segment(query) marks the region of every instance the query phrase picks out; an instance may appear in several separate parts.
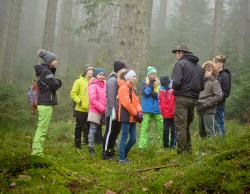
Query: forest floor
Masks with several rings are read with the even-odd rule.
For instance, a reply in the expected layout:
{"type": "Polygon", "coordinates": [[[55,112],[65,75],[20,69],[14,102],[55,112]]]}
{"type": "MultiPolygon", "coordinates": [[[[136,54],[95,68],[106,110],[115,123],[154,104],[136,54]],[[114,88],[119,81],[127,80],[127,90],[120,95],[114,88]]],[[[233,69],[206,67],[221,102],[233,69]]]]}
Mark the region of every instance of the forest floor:
{"type": "Polygon", "coordinates": [[[227,121],[227,134],[225,139],[223,140],[218,137],[204,140],[199,139],[197,131],[193,132],[192,138],[193,152],[189,155],[177,155],[175,150],[165,150],[156,142],[160,142],[154,137],[151,146],[146,150],[139,150],[136,145],[132,148],[128,158],[134,162],[131,164],[120,164],[116,161],[103,161],[101,158],[101,146],[96,146],[97,155],[91,159],[88,153],[87,146],[84,145],[82,150],[78,151],[73,147],[73,121],[52,123],[48,137],[45,143],[45,158],[33,157],[30,156],[32,138],[36,130],[24,127],[14,130],[0,129],[0,193],[93,193],[136,193],[250,193],[250,125],[242,126],[233,121],[227,121]]]}

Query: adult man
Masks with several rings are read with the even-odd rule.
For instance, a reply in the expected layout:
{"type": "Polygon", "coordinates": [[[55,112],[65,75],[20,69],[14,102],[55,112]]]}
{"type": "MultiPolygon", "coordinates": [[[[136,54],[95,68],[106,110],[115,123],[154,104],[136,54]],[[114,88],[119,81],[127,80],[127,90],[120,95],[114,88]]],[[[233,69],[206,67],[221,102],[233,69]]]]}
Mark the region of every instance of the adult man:
{"type": "Polygon", "coordinates": [[[224,65],[226,61],[226,60],[225,56],[221,55],[216,55],[213,60],[216,64],[219,72],[218,76],[218,80],[219,80],[221,84],[222,94],[222,100],[218,103],[216,112],[215,117],[215,129],[219,134],[220,136],[224,137],[225,133],[224,124],[224,115],[226,98],[229,96],[231,88],[231,74],[229,70],[228,69],[224,69],[224,65]]]}
{"type": "Polygon", "coordinates": [[[75,80],[70,95],[72,99],[75,103],[75,115],[76,119],[75,132],[75,147],[79,149],[81,148],[81,134],[83,130],[84,142],[86,145],[88,142],[88,138],[89,128],[87,120],[88,116],[89,104],[88,87],[88,83],[91,78],[93,77],[94,69],[91,65],[88,64],[83,67],[83,74],[80,75],[79,79],[75,80]]]}
{"type": "Polygon", "coordinates": [[[191,152],[191,138],[190,131],[189,127],[193,120],[194,116],[194,108],[196,104],[200,91],[204,89],[204,73],[201,66],[198,64],[199,58],[193,55],[189,50],[186,45],[182,44],[178,44],[176,49],[171,52],[177,55],[176,56],[177,61],[174,67],[172,74],[174,94],[176,97],[175,115],[174,116],[176,126],[177,138],[177,154],[184,152],[191,152]]]}

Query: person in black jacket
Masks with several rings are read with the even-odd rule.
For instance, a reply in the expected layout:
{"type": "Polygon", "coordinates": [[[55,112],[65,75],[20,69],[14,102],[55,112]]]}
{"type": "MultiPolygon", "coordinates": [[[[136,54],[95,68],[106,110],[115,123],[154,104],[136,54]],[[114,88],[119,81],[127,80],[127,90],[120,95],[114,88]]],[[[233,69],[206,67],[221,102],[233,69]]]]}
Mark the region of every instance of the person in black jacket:
{"type": "Polygon", "coordinates": [[[57,100],[56,91],[61,87],[62,83],[60,80],[55,78],[56,66],[58,62],[55,54],[49,51],[45,51],[43,48],[38,51],[38,56],[42,59],[42,63],[35,66],[36,75],[38,79],[37,84],[38,82],[38,107],[37,105],[38,111],[38,121],[36,133],[33,140],[32,147],[32,151],[31,155],[39,156],[43,156],[43,150],[45,138],[47,134],[50,121],[52,116],[53,110],[53,106],[57,104],[57,100]]]}
{"type": "Polygon", "coordinates": [[[177,61],[173,69],[172,75],[174,94],[176,97],[175,115],[174,115],[176,127],[177,137],[177,154],[184,152],[191,152],[191,137],[189,127],[193,120],[194,116],[194,109],[198,99],[200,91],[202,91],[204,87],[204,73],[201,66],[198,64],[199,58],[194,55],[188,50],[187,46],[183,44],[179,44],[176,49],[172,51],[176,56],[177,61]]]}
{"type": "Polygon", "coordinates": [[[225,106],[226,98],[230,95],[231,85],[231,72],[227,69],[224,68],[224,63],[225,65],[226,60],[225,56],[221,55],[216,55],[213,60],[217,65],[218,70],[219,72],[218,76],[218,80],[220,81],[222,92],[222,100],[218,103],[216,112],[215,117],[215,129],[218,134],[223,137],[224,137],[225,133],[224,122],[224,118],[225,106]]]}

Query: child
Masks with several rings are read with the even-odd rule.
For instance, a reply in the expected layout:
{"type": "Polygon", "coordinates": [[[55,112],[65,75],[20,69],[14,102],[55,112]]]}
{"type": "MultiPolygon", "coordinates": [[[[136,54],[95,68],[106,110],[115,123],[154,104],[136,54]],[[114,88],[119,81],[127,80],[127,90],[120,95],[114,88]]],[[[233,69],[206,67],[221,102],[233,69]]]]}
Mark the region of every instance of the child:
{"type": "Polygon", "coordinates": [[[163,147],[165,148],[169,148],[167,147],[173,148],[175,145],[175,135],[174,116],[175,100],[175,96],[173,95],[173,91],[170,86],[170,81],[168,76],[162,76],[160,79],[161,85],[159,93],[159,106],[161,113],[163,117],[163,147]],[[171,127],[170,136],[171,134],[170,145],[169,142],[169,130],[171,127]]]}
{"type": "Polygon", "coordinates": [[[141,106],[138,97],[134,88],[134,84],[136,80],[136,73],[132,70],[128,70],[128,71],[123,73],[121,76],[121,80],[119,80],[118,85],[119,83],[118,96],[119,103],[118,112],[118,120],[121,121],[122,134],[121,135],[119,150],[119,159],[120,163],[129,163],[131,162],[127,160],[127,155],[128,153],[132,147],[136,142],[136,121],[140,122],[143,120],[143,116],[141,106]],[[127,143],[128,134],[130,134],[130,138],[128,142],[127,143]]]}
{"type": "Polygon", "coordinates": [[[88,116],[88,119],[87,119],[90,123],[89,135],[88,136],[89,150],[90,156],[95,156],[94,145],[94,137],[96,133],[98,125],[101,124],[101,121],[104,116],[105,113],[106,95],[105,93],[106,91],[105,74],[104,69],[102,68],[96,68],[94,72],[94,77],[95,79],[89,82],[88,91],[90,104],[88,116]]]}
{"type": "Polygon", "coordinates": [[[88,139],[89,125],[87,121],[89,106],[88,86],[89,80],[93,77],[94,69],[95,68],[88,64],[83,67],[83,71],[79,78],[80,79],[75,80],[74,84],[71,91],[70,95],[75,104],[74,109],[74,114],[76,119],[75,132],[75,147],[79,149],[81,149],[81,136],[83,131],[84,140],[84,144],[88,144],[88,139]]]}
{"type": "Polygon", "coordinates": [[[220,83],[216,78],[217,73],[218,75],[218,70],[215,63],[212,61],[206,61],[202,66],[203,69],[205,73],[204,82],[205,80],[204,86],[204,90],[200,92],[198,100],[197,111],[198,109],[199,121],[199,132],[201,137],[210,137],[215,135],[214,124],[214,119],[216,111],[217,103],[221,100],[222,96],[222,91],[220,83]]]}
{"type": "Polygon", "coordinates": [[[156,125],[156,129],[158,133],[158,137],[160,137],[160,142],[162,139],[162,135],[163,127],[162,125],[163,121],[162,116],[160,113],[158,98],[158,95],[160,87],[160,82],[157,78],[157,71],[153,66],[149,66],[147,69],[147,74],[146,79],[142,81],[141,86],[141,91],[142,97],[141,104],[143,112],[144,118],[142,124],[140,133],[139,148],[143,149],[147,147],[148,147],[149,137],[149,124],[152,119],[154,121],[156,125]]]}

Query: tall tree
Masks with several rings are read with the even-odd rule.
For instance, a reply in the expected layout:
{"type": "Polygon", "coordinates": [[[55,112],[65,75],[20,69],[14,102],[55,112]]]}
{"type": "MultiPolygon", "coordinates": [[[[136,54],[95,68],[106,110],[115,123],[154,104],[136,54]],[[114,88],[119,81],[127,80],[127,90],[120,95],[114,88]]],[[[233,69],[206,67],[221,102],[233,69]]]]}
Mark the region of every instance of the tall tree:
{"type": "Polygon", "coordinates": [[[21,0],[10,0],[12,1],[8,1],[9,9],[8,7],[7,12],[9,12],[9,16],[8,21],[6,28],[7,37],[6,38],[6,43],[3,48],[4,50],[3,64],[4,64],[2,68],[2,80],[7,83],[11,83],[13,82],[14,72],[14,66],[16,63],[17,49],[18,39],[19,27],[21,10],[23,1],[21,0]]]}
{"type": "Polygon", "coordinates": [[[168,0],[160,0],[160,8],[158,17],[157,21],[158,19],[157,25],[159,26],[157,26],[159,34],[160,33],[164,33],[166,30],[166,26],[167,12],[167,8],[168,0]]]}
{"type": "Polygon", "coordinates": [[[213,57],[216,54],[218,54],[220,50],[220,38],[222,26],[223,14],[223,0],[215,0],[214,18],[213,31],[213,44],[212,51],[213,57]]]}
{"type": "Polygon", "coordinates": [[[150,32],[151,16],[152,10],[152,0],[125,0],[121,1],[120,8],[120,14],[119,18],[120,22],[119,27],[119,49],[118,58],[124,61],[128,64],[133,64],[133,67],[139,75],[141,69],[147,62],[146,56],[148,47],[148,40],[150,32]]]}
{"type": "Polygon", "coordinates": [[[246,45],[245,47],[247,40],[248,42],[249,37],[246,36],[246,30],[247,22],[250,22],[246,20],[248,19],[247,18],[248,4],[249,0],[240,0],[240,10],[239,23],[238,40],[237,51],[238,49],[238,56],[239,62],[242,62],[244,55],[246,51],[246,45]]]}
{"type": "Polygon", "coordinates": [[[47,3],[47,8],[45,24],[43,38],[43,47],[44,49],[53,50],[54,46],[55,30],[56,19],[57,5],[57,0],[48,0],[47,3]]]}
{"type": "Polygon", "coordinates": [[[72,36],[70,31],[71,27],[72,13],[73,4],[73,0],[63,0],[62,3],[62,9],[59,22],[58,40],[58,44],[57,53],[60,59],[60,68],[59,72],[66,76],[67,73],[69,60],[69,51],[71,47],[72,49],[72,36]]]}

